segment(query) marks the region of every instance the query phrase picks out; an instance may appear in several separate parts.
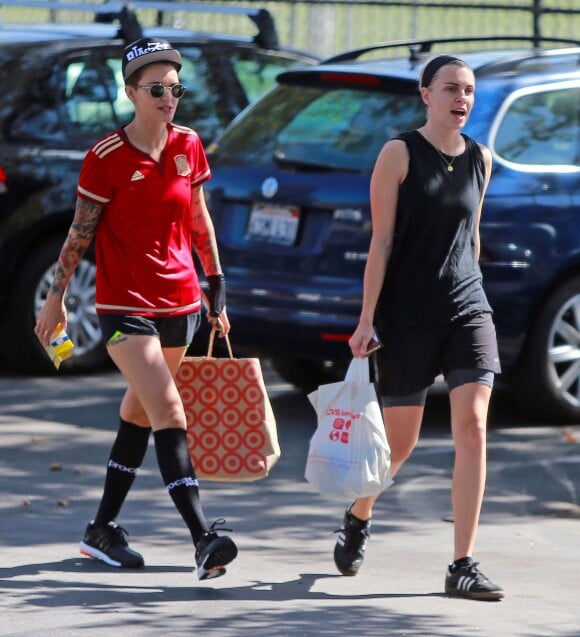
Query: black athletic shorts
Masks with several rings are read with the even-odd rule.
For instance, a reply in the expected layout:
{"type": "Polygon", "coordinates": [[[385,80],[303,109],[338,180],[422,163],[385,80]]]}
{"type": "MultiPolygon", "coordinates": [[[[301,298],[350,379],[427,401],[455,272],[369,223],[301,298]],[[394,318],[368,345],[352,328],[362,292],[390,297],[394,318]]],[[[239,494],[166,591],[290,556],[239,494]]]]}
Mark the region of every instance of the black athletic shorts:
{"type": "Polygon", "coordinates": [[[107,345],[119,335],[123,334],[132,335],[147,335],[159,338],[162,347],[188,347],[191,343],[195,334],[199,328],[201,320],[201,312],[195,312],[185,315],[170,317],[148,317],[127,315],[105,314],[99,314],[98,317],[104,340],[107,345]]]}
{"type": "MultiPolygon", "coordinates": [[[[495,328],[491,313],[480,313],[447,325],[432,327],[395,327],[378,334],[384,345],[376,354],[379,396],[387,398],[404,397],[422,392],[432,385],[436,377],[442,373],[446,379],[451,375],[457,387],[456,372],[461,371],[460,378],[467,378],[469,382],[478,382],[480,372],[500,373],[501,369],[499,359],[495,328]],[[469,370],[478,370],[474,377],[469,370]]],[[[489,377],[484,374],[481,378],[487,385],[489,377]]]]}

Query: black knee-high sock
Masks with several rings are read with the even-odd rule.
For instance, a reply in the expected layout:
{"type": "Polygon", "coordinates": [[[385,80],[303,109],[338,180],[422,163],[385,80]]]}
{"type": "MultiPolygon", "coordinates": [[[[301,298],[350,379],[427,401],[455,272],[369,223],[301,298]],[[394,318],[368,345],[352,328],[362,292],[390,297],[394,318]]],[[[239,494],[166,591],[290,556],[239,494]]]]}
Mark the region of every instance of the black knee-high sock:
{"type": "Polygon", "coordinates": [[[96,526],[103,526],[117,517],[136,476],[137,470],[141,465],[145,456],[151,430],[126,421],[121,418],[117,436],[113,445],[108,462],[104,488],[102,498],[94,522],[96,526]]]}
{"type": "Polygon", "coordinates": [[[199,495],[199,486],[189,454],[186,439],[186,430],[177,428],[168,428],[155,431],[154,436],[155,445],[159,467],[163,480],[174,503],[190,531],[194,544],[196,544],[204,532],[208,530],[199,495]]]}

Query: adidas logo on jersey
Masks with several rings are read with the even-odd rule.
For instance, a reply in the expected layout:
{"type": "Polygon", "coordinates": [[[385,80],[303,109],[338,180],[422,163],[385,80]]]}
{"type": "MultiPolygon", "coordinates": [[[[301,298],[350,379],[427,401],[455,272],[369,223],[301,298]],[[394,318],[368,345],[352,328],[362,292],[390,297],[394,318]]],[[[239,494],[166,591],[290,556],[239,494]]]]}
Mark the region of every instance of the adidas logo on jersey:
{"type": "Polygon", "coordinates": [[[130,181],[132,182],[144,179],[144,175],[138,170],[136,170],[133,174],[130,181]]]}

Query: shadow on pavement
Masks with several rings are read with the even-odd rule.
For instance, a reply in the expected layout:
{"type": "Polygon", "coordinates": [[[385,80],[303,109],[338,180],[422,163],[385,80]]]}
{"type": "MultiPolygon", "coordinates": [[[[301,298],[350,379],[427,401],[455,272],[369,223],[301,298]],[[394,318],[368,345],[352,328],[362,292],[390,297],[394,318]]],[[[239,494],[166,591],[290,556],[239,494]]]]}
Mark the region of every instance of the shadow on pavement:
{"type": "MultiPolygon", "coordinates": [[[[271,378],[269,384],[283,455],[267,479],[251,483],[203,483],[202,498],[209,521],[224,515],[240,543],[240,558],[226,579],[199,583],[192,572],[194,560],[190,539],[167,494],[157,470],[154,451],[151,447],[119,521],[130,529],[130,542],[148,558],[144,571],[114,570],[78,554],[78,542],[100,499],[105,464],[118,422],[118,406],[125,385],[117,374],[55,379],[3,378],[0,398],[0,584],[2,613],[10,613],[7,627],[0,622],[0,634],[24,637],[32,635],[109,637],[112,631],[143,637],[194,633],[218,637],[297,637],[349,635],[381,636],[396,635],[539,635],[543,632],[514,632],[515,618],[507,632],[473,632],[463,620],[475,614],[480,626],[487,626],[488,611],[445,599],[415,561],[415,554],[446,553],[451,534],[449,491],[454,453],[449,432],[447,395],[430,394],[420,443],[393,486],[376,502],[372,547],[364,578],[345,578],[335,574],[331,553],[346,503],[316,495],[304,479],[305,456],[316,425],[314,412],[305,396],[271,378]]],[[[579,450],[562,427],[528,426],[498,411],[490,428],[488,482],[481,529],[520,549],[517,525],[578,516],[579,450]]],[[[499,542],[497,566],[511,559],[510,566],[543,572],[543,562],[535,569],[534,556],[507,555],[499,542]]],[[[507,618],[499,614],[492,624],[496,627],[507,618]]],[[[573,637],[568,630],[550,634],[573,637]]],[[[437,570],[435,584],[443,575],[437,570]]],[[[520,607],[530,607],[525,598],[520,607]]]]}

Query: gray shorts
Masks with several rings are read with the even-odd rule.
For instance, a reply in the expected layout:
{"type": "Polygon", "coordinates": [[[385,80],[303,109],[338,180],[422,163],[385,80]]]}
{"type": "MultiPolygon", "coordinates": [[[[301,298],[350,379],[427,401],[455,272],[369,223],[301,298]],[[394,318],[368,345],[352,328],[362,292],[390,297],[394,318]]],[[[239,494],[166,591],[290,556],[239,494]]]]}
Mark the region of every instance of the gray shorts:
{"type": "Polygon", "coordinates": [[[134,335],[147,335],[159,338],[162,347],[188,347],[191,343],[195,334],[199,328],[201,320],[201,312],[196,312],[185,315],[169,317],[148,317],[127,315],[105,314],[99,314],[98,317],[104,340],[107,345],[114,338],[119,334],[134,335]]]}
{"type": "Polygon", "coordinates": [[[450,389],[472,382],[477,382],[492,386],[494,374],[501,372],[495,329],[491,314],[481,313],[448,325],[431,327],[395,327],[378,334],[385,346],[376,353],[378,388],[384,406],[407,405],[423,405],[429,388],[439,374],[443,374],[450,389]]]}
{"type": "MultiPolygon", "coordinates": [[[[478,383],[493,388],[495,373],[487,370],[473,369],[467,369],[463,370],[452,370],[445,378],[446,383],[450,391],[455,388],[468,383],[478,383]]],[[[422,407],[425,405],[429,389],[428,387],[414,393],[400,396],[381,396],[382,407],[411,406],[418,406],[422,407]]]]}

